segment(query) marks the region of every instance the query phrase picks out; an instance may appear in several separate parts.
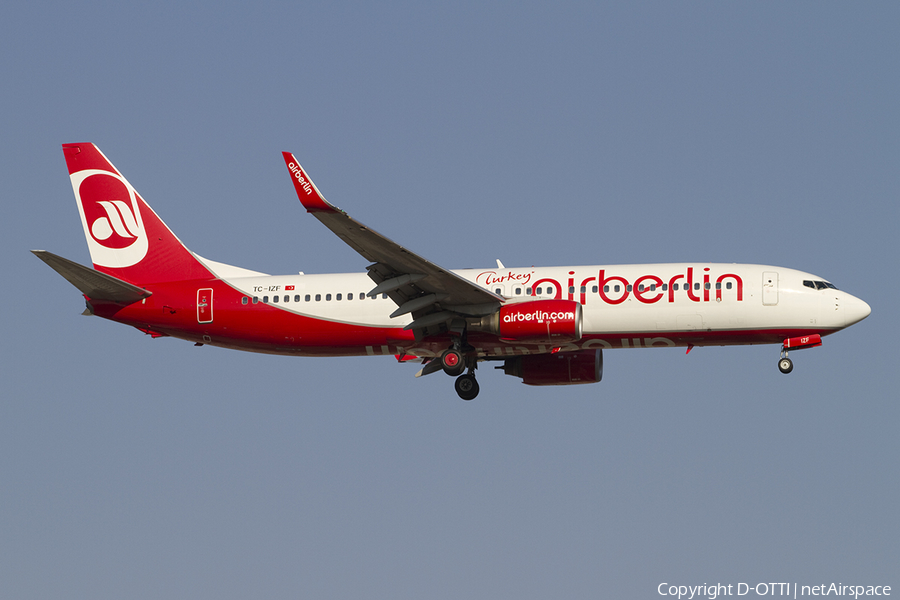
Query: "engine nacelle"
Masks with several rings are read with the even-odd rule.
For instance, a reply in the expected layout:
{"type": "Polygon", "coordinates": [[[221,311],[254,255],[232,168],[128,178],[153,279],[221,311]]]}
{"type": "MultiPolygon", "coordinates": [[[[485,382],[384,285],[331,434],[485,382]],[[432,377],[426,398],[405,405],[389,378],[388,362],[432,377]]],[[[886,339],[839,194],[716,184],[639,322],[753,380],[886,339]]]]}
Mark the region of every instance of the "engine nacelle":
{"type": "Polygon", "coordinates": [[[601,381],[603,369],[602,349],[573,352],[561,352],[553,354],[527,355],[506,359],[502,368],[506,374],[522,378],[525,384],[537,386],[550,385],[562,385],[595,383],[601,381]]]}
{"type": "Polygon", "coordinates": [[[505,304],[495,313],[483,318],[478,322],[470,325],[471,330],[494,333],[504,340],[535,344],[536,343],[559,344],[579,341],[582,336],[582,307],[580,303],[570,300],[545,299],[539,300],[505,304]]]}

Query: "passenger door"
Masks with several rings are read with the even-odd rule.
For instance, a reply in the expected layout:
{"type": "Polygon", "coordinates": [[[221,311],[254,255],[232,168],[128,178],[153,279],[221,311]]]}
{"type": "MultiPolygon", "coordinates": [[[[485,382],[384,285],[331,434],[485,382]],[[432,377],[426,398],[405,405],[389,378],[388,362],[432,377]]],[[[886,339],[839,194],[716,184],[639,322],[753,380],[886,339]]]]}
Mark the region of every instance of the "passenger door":
{"type": "Polygon", "coordinates": [[[763,286],[762,301],[763,305],[777,305],[778,301],[778,272],[763,272],[763,286]]]}

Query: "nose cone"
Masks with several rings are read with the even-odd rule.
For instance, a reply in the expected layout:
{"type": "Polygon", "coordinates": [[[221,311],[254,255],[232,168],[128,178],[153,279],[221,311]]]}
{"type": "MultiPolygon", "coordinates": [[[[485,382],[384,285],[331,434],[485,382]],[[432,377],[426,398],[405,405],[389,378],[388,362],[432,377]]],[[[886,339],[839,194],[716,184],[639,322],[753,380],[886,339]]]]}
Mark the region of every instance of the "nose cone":
{"type": "Polygon", "coordinates": [[[844,326],[849,326],[858,322],[866,318],[871,312],[870,306],[862,300],[850,295],[848,295],[841,303],[841,309],[843,314],[844,326]]]}

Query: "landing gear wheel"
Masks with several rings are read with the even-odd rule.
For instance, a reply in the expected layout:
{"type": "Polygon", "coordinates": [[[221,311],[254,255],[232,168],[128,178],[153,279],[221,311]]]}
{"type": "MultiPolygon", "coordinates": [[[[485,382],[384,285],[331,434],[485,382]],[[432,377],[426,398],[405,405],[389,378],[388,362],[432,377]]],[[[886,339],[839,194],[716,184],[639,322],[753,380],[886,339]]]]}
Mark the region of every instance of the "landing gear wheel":
{"type": "Polygon", "coordinates": [[[791,372],[793,368],[793,363],[789,358],[785,357],[780,359],[778,365],[779,369],[782,373],[787,374],[791,372]]]}
{"type": "Polygon", "coordinates": [[[448,349],[442,354],[440,359],[443,369],[448,375],[455,376],[461,374],[465,367],[465,361],[464,361],[461,353],[455,349],[448,349]]]}
{"type": "Polygon", "coordinates": [[[455,389],[461,399],[468,401],[473,399],[479,394],[479,386],[473,374],[466,374],[457,378],[455,382],[455,389]]]}

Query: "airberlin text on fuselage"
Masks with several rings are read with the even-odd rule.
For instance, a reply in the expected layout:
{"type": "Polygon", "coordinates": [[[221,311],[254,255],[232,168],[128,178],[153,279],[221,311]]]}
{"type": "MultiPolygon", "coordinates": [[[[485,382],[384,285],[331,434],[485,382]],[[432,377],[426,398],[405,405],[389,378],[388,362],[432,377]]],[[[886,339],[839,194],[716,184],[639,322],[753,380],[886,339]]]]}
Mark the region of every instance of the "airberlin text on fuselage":
{"type": "Polygon", "coordinates": [[[586,304],[588,296],[596,295],[606,304],[615,305],[624,302],[632,295],[641,303],[652,304],[662,301],[674,303],[677,294],[685,295],[690,301],[699,302],[722,301],[723,289],[739,301],[743,301],[743,282],[739,274],[727,273],[716,276],[710,273],[710,267],[704,267],[701,272],[695,272],[694,267],[686,267],[685,272],[670,276],[667,281],[656,275],[642,275],[631,281],[621,276],[607,273],[607,269],[599,269],[597,277],[578,278],[575,271],[569,271],[566,285],[552,278],[544,277],[532,282],[533,272],[525,273],[510,272],[502,275],[494,271],[481,272],[476,278],[476,282],[483,285],[512,284],[528,285],[530,294],[537,297],[540,286],[552,284],[556,299],[580,300],[581,304],[586,304]]]}
{"type": "Polygon", "coordinates": [[[313,193],[311,185],[306,177],[305,177],[303,172],[297,164],[291,161],[288,166],[291,172],[298,181],[300,185],[305,191],[308,196],[313,193]]]}

